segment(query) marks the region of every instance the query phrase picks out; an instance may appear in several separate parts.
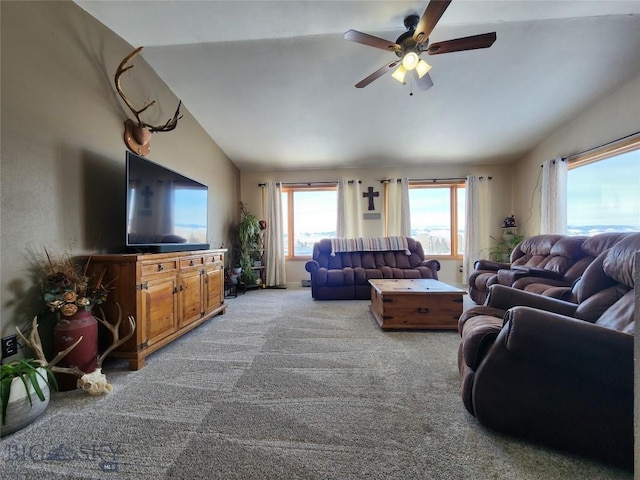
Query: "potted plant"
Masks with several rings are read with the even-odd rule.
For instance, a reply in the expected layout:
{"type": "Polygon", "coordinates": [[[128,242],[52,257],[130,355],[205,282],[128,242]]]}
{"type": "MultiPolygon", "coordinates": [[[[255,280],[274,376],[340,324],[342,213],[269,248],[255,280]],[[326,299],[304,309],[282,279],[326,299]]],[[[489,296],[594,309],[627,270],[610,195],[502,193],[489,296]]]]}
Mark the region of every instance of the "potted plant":
{"type": "MultiPolygon", "coordinates": [[[[93,278],[88,274],[91,257],[82,260],[72,258],[69,254],[53,255],[45,247],[43,256],[37,256],[44,279],[43,286],[44,299],[48,308],[57,315],[57,320],[52,332],[54,352],[59,352],[49,364],[57,377],[58,389],[63,391],[81,388],[91,395],[97,395],[110,392],[112,388],[101,371],[102,363],[106,356],[129,339],[135,331],[135,319],[130,316],[126,319],[129,327],[127,335],[121,336],[120,325],[123,319],[122,310],[117,303],[118,317],[116,322],[107,321],[104,311],[100,307],[106,300],[110,286],[103,282],[106,271],[105,269],[93,278]],[[98,322],[104,327],[103,331],[110,334],[112,341],[101,354],[98,354],[98,322]],[[92,310],[97,307],[102,316],[92,310]]],[[[18,329],[18,334],[26,346],[32,348],[41,364],[47,364],[38,330],[37,318],[33,318],[32,335],[28,340],[18,329]]]]}
{"type": "MultiPolygon", "coordinates": [[[[53,352],[62,351],[75,342],[81,339],[77,347],[62,361],[61,366],[76,366],[83,372],[88,373],[96,370],[96,359],[98,355],[98,322],[92,309],[106,300],[108,293],[108,286],[103,283],[104,272],[93,279],[87,274],[91,256],[84,261],[74,258],[69,253],[55,254],[44,248],[44,255],[37,256],[43,276],[43,297],[47,307],[56,314],[57,318],[53,331],[53,352]]],[[[64,391],[75,389],[77,381],[74,375],[58,374],[59,390],[64,391]]]]}
{"type": "Polygon", "coordinates": [[[489,250],[490,259],[499,262],[507,263],[509,261],[511,253],[516,246],[524,239],[524,236],[513,233],[509,233],[508,235],[504,235],[502,238],[498,239],[490,237],[495,243],[489,250]]]}
{"type": "Polygon", "coordinates": [[[10,434],[28,425],[41,415],[48,406],[51,388],[57,389],[57,384],[54,376],[50,368],[39,360],[33,359],[21,359],[5,365],[0,365],[0,397],[2,413],[1,437],[10,434]]]}
{"type": "Polygon", "coordinates": [[[260,248],[260,241],[259,237],[260,227],[260,222],[256,216],[248,212],[243,204],[241,204],[241,218],[236,231],[236,243],[234,251],[235,259],[235,265],[241,269],[240,277],[242,282],[248,285],[253,285],[256,281],[256,275],[252,267],[260,248]]]}

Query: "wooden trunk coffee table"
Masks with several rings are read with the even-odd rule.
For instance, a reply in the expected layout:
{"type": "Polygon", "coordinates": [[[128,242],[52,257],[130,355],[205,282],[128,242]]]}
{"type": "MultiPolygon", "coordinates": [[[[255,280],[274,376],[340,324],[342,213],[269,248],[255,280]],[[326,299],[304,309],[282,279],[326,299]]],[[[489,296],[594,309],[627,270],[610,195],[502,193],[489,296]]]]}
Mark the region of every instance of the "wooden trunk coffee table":
{"type": "Polygon", "coordinates": [[[380,328],[385,329],[457,329],[457,324],[463,308],[463,295],[465,291],[433,279],[373,279],[369,281],[371,288],[371,302],[370,309],[380,328]]]}

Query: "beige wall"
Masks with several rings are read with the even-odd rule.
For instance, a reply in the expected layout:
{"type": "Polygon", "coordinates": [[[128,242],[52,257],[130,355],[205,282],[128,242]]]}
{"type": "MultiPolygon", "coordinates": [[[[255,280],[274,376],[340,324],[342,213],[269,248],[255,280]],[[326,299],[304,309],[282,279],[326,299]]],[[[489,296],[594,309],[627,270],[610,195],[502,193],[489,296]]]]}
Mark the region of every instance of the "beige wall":
{"type": "MultiPolygon", "coordinates": [[[[1,95],[2,99],[1,128],[1,304],[1,336],[13,333],[15,324],[22,325],[43,307],[38,288],[29,274],[28,252],[30,248],[42,251],[43,246],[60,253],[71,249],[73,253],[117,251],[124,243],[125,146],[122,139],[124,118],[128,115],[114,91],[113,77],[118,64],[133,48],[71,2],[3,2],[1,6],[1,95]]],[[[190,114],[187,105],[182,110],[184,117],[174,132],[153,134],[149,158],[210,186],[208,242],[217,247],[223,241],[228,244],[229,225],[237,218],[240,184],[240,173],[190,114]]],[[[124,74],[123,85],[135,103],[157,98],[159,108],[153,107],[142,118],[158,125],[172,116],[178,100],[140,56],[132,74],[124,74]]]]}
{"type": "MultiPolygon", "coordinates": [[[[336,181],[341,178],[350,179],[361,179],[364,191],[370,186],[380,193],[380,197],[375,199],[373,213],[381,213],[381,220],[363,220],[365,236],[384,236],[383,187],[380,180],[392,177],[425,178],[464,177],[470,174],[493,177],[490,184],[492,194],[491,203],[493,207],[490,221],[493,228],[493,236],[499,236],[502,219],[512,213],[511,172],[511,165],[476,166],[471,168],[459,165],[439,166],[429,166],[406,168],[391,167],[370,169],[312,170],[290,171],[242,172],[241,189],[242,201],[246,203],[248,209],[258,215],[262,214],[261,190],[258,184],[270,180],[288,182],[336,181]]],[[[443,260],[439,277],[442,281],[458,284],[464,283],[459,268],[463,262],[455,260],[443,260]]],[[[304,269],[305,261],[288,261],[286,265],[287,283],[300,285],[301,279],[308,279],[309,275],[304,269]]],[[[363,211],[367,212],[367,200],[363,198],[363,211]]]]}
{"type": "Polygon", "coordinates": [[[514,206],[516,215],[520,218],[529,218],[524,227],[523,233],[529,236],[538,234],[540,230],[540,185],[541,165],[546,160],[562,156],[568,156],[609,142],[636,132],[640,131],[640,75],[615,91],[607,93],[599,100],[592,104],[558,129],[543,142],[515,165],[514,172],[514,206]]]}

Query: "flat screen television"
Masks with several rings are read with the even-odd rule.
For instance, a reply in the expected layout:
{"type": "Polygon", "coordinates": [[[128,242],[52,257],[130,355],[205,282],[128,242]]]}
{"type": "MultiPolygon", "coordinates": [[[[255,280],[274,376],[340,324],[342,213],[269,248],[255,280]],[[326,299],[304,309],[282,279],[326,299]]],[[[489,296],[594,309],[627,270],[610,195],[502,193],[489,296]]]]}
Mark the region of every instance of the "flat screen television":
{"type": "Polygon", "coordinates": [[[167,252],[208,249],[207,237],[208,219],[208,186],[191,179],[131,152],[126,153],[126,167],[127,195],[126,202],[126,245],[128,251],[153,252],[167,252]]]}

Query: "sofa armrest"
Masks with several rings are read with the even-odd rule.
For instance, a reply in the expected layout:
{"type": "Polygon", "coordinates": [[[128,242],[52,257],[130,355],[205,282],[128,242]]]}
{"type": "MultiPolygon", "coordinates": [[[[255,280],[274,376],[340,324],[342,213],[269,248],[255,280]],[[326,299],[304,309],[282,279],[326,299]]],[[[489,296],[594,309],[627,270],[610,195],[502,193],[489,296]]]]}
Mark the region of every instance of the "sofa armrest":
{"type": "MultiPolygon", "coordinates": [[[[493,344],[503,327],[503,322],[502,318],[485,315],[469,318],[464,325],[464,329],[460,332],[461,336],[461,341],[459,354],[459,362],[464,362],[471,370],[476,370],[493,344]]],[[[459,371],[463,371],[462,367],[459,363],[459,371]]]]}
{"type": "Polygon", "coordinates": [[[480,270],[497,271],[501,269],[509,269],[511,264],[509,263],[498,262],[489,260],[480,259],[475,261],[474,266],[474,270],[480,270]]]}
{"type": "Polygon", "coordinates": [[[521,271],[528,276],[539,277],[551,279],[558,279],[563,278],[563,274],[558,272],[553,271],[542,268],[536,267],[519,266],[515,266],[511,268],[514,270],[521,271]]]}
{"type": "Polygon", "coordinates": [[[320,267],[318,262],[314,260],[310,260],[306,262],[305,266],[305,270],[310,273],[313,274],[317,272],[320,267]]]}
{"type": "Polygon", "coordinates": [[[498,284],[494,284],[489,289],[489,293],[485,305],[504,310],[508,310],[513,307],[520,306],[525,306],[546,311],[568,316],[573,316],[577,308],[576,304],[558,299],[537,294],[498,284]]]}
{"type": "Polygon", "coordinates": [[[431,269],[434,273],[440,270],[441,266],[440,262],[438,260],[432,259],[428,259],[430,260],[424,260],[420,262],[419,266],[423,266],[431,269]]]}
{"type": "Polygon", "coordinates": [[[526,307],[514,307],[505,314],[505,346],[508,351],[521,358],[562,371],[567,372],[598,384],[605,384],[627,390],[633,390],[633,361],[634,339],[632,335],[576,319],[526,307]]]}
{"type": "Polygon", "coordinates": [[[507,286],[512,286],[515,281],[527,275],[527,271],[512,269],[500,269],[497,273],[497,283],[507,286]]]}

